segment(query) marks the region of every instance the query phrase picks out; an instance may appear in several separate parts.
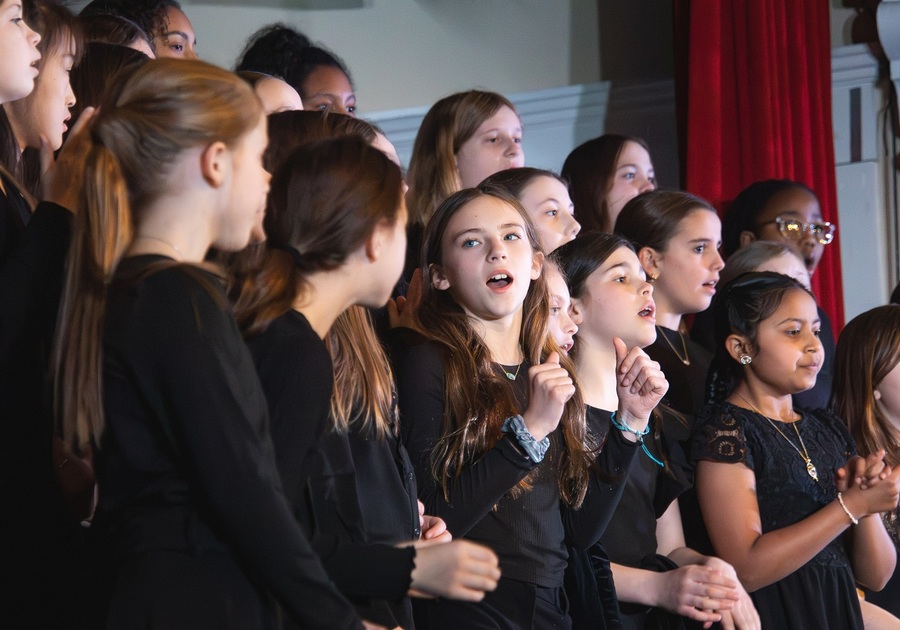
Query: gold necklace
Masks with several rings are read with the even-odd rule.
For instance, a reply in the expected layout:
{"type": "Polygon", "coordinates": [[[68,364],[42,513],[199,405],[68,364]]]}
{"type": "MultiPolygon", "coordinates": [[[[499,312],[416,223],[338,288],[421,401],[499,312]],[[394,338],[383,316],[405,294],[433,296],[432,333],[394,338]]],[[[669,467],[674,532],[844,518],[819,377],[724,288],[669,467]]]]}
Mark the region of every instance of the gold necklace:
{"type": "Polygon", "coordinates": [[[656,325],[657,330],[667,343],[674,353],[685,366],[689,366],[691,364],[684,337],[680,331],[676,331],[681,341],[684,354],[684,358],[680,355],[661,327],[656,325]]]}
{"type": "Polygon", "coordinates": [[[741,395],[737,393],[735,395],[742,399],[752,410],[766,419],[769,423],[797,452],[805,462],[807,472],[814,481],[818,483],[818,477],[817,470],[812,462],[801,436],[796,421],[790,423],[795,430],[802,449],[797,447],[775,423],[772,419],[761,412],[749,401],[741,395]]]}
{"type": "Polygon", "coordinates": [[[516,380],[524,360],[519,363],[516,369],[515,374],[507,370],[506,367],[501,364],[498,364],[501,368],[505,374],[508,379],[514,381],[516,380]]]}

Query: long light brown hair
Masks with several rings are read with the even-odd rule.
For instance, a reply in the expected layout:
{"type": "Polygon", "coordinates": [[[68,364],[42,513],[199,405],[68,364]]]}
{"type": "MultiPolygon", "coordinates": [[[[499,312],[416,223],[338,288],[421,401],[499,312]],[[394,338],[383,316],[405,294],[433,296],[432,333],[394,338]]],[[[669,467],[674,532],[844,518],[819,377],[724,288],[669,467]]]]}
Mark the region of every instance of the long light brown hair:
{"type": "MultiPolygon", "coordinates": [[[[422,329],[443,349],[445,370],[445,400],[442,436],[432,453],[432,473],[442,486],[445,496],[449,491],[449,480],[484,455],[502,436],[501,427],[506,418],[519,413],[510,381],[496,375],[490,350],[472,326],[468,316],[448,291],[438,290],[425,281],[418,317],[422,329]]],[[[566,405],[560,424],[562,438],[558,456],[558,485],[561,498],[568,505],[578,507],[584,499],[593,452],[587,440],[584,416],[584,404],[578,388],[566,405]]],[[[468,203],[482,196],[494,197],[508,204],[521,215],[532,250],[536,255],[541,251],[533,223],[516,198],[500,187],[483,184],[476,188],[462,190],[446,199],[438,208],[427,226],[423,243],[422,264],[423,277],[429,278],[431,265],[441,265],[443,260],[443,237],[453,216],[468,203]]],[[[522,329],[520,333],[524,353],[532,365],[540,364],[550,353],[559,349],[548,330],[549,293],[545,279],[542,275],[531,283],[523,305],[522,329]]],[[[510,491],[514,496],[528,489],[530,476],[510,491]]],[[[573,364],[561,353],[560,365],[575,375],[573,364]]]]}
{"type": "Polygon", "coordinates": [[[460,190],[462,186],[456,164],[456,154],[464,143],[474,135],[482,123],[491,117],[504,106],[516,112],[514,105],[502,95],[492,92],[472,90],[450,95],[436,102],[426,114],[420,126],[414,143],[408,171],[409,190],[406,197],[410,215],[410,223],[426,224],[432,213],[445,198],[460,190]]]}
{"type": "Polygon", "coordinates": [[[63,436],[80,448],[99,439],[104,429],[102,377],[102,340],[108,288],[118,263],[132,240],[133,214],[140,214],[166,187],[180,155],[187,150],[220,141],[232,147],[258,124],[263,110],[251,87],[234,75],[212,65],[197,61],[162,59],[150,61],[136,71],[106,101],[84,135],[71,140],[89,143],[68,261],[65,290],[61,306],[53,361],[57,405],[63,421],[63,436]]]}
{"type": "Polygon", "coordinates": [[[885,449],[887,462],[893,466],[900,464],[900,433],[880,411],[875,400],[874,392],[885,378],[900,362],[900,305],[887,305],[872,309],[854,318],[841,332],[837,346],[835,358],[835,370],[831,402],[835,412],[846,422],[862,455],[872,454],[881,449],[885,449]]]}
{"type": "MultiPolygon", "coordinates": [[[[400,169],[382,153],[357,136],[352,135],[300,146],[283,160],[272,179],[265,220],[266,246],[256,265],[241,263],[235,278],[235,314],[243,333],[249,337],[263,332],[271,322],[290,310],[297,298],[308,290],[307,279],[312,273],[337,269],[365,241],[379,223],[396,221],[402,194],[400,169]]],[[[392,392],[390,371],[365,309],[351,307],[334,324],[327,340],[334,362],[337,395],[332,397],[332,419],[337,430],[345,430],[352,421],[373,422],[378,435],[383,435],[390,422],[392,392]],[[363,373],[367,367],[372,367],[372,373],[363,373]]]]}

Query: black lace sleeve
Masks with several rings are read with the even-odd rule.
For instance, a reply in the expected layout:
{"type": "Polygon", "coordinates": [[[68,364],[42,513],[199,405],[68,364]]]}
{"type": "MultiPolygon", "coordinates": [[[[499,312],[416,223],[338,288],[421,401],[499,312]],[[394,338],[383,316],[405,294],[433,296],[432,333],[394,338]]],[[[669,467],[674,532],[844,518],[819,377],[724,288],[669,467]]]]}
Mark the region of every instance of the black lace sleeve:
{"type": "Polygon", "coordinates": [[[703,410],[698,416],[691,452],[693,462],[704,460],[722,463],[742,463],[750,469],[754,468],[752,453],[747,447],[747,441],[744,430],[744,419],[734,412],[741,410],[731,405],[712,405],[703,410]]]}

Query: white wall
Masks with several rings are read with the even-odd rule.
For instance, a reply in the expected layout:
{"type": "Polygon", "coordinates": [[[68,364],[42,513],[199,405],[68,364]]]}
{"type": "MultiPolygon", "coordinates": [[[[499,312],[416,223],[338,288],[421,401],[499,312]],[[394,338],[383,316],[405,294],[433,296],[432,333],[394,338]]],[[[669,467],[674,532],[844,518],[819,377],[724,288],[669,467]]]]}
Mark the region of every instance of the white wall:
{"type": "MultiPolygon", "coordinates": [[[[315,41],[322,42],[344,59],[354,76],[361,115],[381,110],[430,105],[444,95],[476,86],[504,93],[516,93],[600,80],[596,4],[593,0],[348,0],[336,4],[358,4],[361,8],[339,9],[286,9],[277,5],[291,4],[282,0],[242,0],[242,6],[230,5],[231,0],[219,0],[219,4],[194,0],[182,0],[183,8],[195,27],[201,58],[231,68],[248,38],[260,26],[279,21],[295,26],[315,41]]],[[[295,4],[335,6],[325,1],[298,0],[295,4]]]]}

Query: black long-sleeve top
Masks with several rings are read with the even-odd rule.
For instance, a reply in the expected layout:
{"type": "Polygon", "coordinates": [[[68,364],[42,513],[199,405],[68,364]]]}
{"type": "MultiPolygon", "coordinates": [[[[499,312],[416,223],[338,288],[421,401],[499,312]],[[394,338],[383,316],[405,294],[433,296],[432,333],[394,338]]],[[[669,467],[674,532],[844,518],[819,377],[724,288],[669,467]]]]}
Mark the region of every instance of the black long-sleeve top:
{"type": "MultiPolygon", "coordinates": [[[[357,603],[362,614],[372,611],[372,600],[403,601],[410,586],[415,551],[411,548],[394,548],[396,541],[376,532],[379,526],[373,522],[370,533],[363,516],[379,509],[383,501],[408,501],[407,494],[392,483],[368,494],[358,491],[357,464],[368,466],[356,451],[365,450],[369,457],[381,458],[375,449],[360,449],[359,440],[365,436],[335,433],[329,426],[330,403],[334,384],[331,357],[325,345],[302,314],[292,310],[272,322],[264,332],[248,341],[268,403],[272,420],[272,433],[278,467],[292,511],[320,557],[327,571],[341,591],[357,603]],[[388,494],[391,499],[382,499],[381,494],[388,494]]],[[[418,538],[418,515],[413,526],[408,507],[401,519],[410,526],[407,539],[418,538]]],[[[391,455],[391,462],[380,461],[376,467],[396,466],[391,455]]]]}
{"type": "Polygon", "coordinates": [[[96,463],[101,498],[94,524],[115,554],[131,554],[152,550],[233,554],[259,586],[274,594],[292,619],[307,628],[362,628],[350,604],[335,591],[289,510],[275,466],[265,400],[250,356],[226,304],[225,293],[216,276],[194,267],[179,266],[158,255],[124,259],[111,288],[105,322],[103,380],[106,429],[96,463]]]}
{"type": "MultiPolygon", "coordinates": [[[[550,448],[541,464],[536,464],[516,445],[514,436],[504,436],[477,461],[461,470],[451,481],[447,499],[431,472],[431,452],[441,435],[444,406],[444,360],[436,343],[426,342],[410,348],[398,373],[402,435],[416,470],[420,497],[429,513],[443,517],[451,534],[486,544],[498,554],[504,578],[530,582],[545,587],[562,587],[567,557],[565,542],[584,550],[599,540],[615,510],[636,451],[635,444],[620,438],[608,440],[596,463],[604,479],[594,472],[586,498],[580,509],[569,509],[561,504],[554,461],[562,438],[553,434],[550,448]],[[538,473],[530,479],[533,487],[513,498],[509,492],[535,468],[538,473]]],[[[528,385],[528,364],[523,364],[512,386],[522,412],[527,407],[528,385]]]]}

